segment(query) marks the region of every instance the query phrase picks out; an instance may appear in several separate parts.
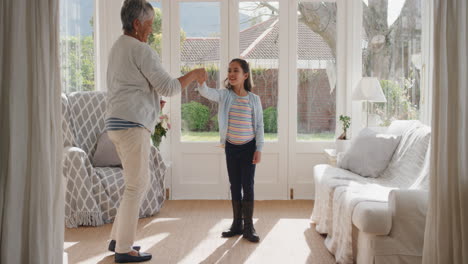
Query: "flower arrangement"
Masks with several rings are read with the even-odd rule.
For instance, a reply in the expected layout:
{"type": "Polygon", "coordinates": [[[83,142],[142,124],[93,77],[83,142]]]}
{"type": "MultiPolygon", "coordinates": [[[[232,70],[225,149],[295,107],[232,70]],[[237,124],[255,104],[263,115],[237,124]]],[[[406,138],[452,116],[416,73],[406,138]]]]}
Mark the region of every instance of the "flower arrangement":
{"type": "Polygon", "coordinates": [[[164,114],[159,117],[160,121],[155,127],[155,131],[151,136],[153,143],[154,146],[158,148],[162,140],[162,138],[166,136],[167,132],[171,127],[170,122],[169,124],[169,119],[168,115],[164,114]]]}

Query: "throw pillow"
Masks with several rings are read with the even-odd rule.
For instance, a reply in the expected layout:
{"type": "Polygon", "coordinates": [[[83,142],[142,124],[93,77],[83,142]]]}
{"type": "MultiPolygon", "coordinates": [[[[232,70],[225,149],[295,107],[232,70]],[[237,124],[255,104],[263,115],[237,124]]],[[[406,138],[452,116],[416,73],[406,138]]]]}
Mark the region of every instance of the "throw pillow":
{"type": "Polygon", "coordinates": [[[97,143],[97,147],[92,159],[93,165],[96,167],[104,167],[121,166],[121,161],[117,153],[115,146],[109,137],[107,132],[103,132],[100,136],[97,143]]]}
{"type": "Polygon", "coordinates": [[[400,141],[401,136],[379,133],[367,128],[362,130],[356,138],[351,142],[351,146],[344,154],[338,156],[337,165],[338,167],[349,170],[364,177],[370,177],[377,178],[386,169],[400,141]]]}

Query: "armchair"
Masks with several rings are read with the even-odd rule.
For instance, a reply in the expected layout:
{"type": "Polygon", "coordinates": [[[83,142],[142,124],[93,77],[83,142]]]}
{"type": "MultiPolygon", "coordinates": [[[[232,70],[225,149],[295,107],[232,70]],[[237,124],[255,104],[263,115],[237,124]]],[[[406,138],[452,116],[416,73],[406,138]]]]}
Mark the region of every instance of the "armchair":
{"type": "MultiPolygon", "coordinates": [[[[65,224],[67,228],[77,227],[81,225],[90,226],[97,226],[114,221],[118,206],[124,191],[123,169],[119,167],[94,167],[91,162],[91,158],[95,151],[98,138],[105,128],[105,111],[106,103],[105,92],[76,92],[68,95],[62,95],[62,110],[63,114],[62,127],[64,138],[63,173],[65,178],[65,224]]],[[[150,187],[140,207],[139,217],[144,217],[153,215],[159,211],[164,201],[164,178],[167,169],[158,150],[152,145],[150,156],[150,168],[151,180],[150,187]]]]}

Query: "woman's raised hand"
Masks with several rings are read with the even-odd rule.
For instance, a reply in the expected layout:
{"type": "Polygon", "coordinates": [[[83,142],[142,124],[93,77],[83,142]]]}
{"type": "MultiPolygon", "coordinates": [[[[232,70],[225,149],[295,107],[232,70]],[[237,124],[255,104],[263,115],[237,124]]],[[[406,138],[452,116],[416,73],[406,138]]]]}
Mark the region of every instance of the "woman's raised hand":
{"type": "Polygon", "coordinates": [[[197,77],[196,79],[199,84],[200,85],[201,85],[206,81],[208,76],[206,70],[204,68],[195,69],[199,72],[197,72],[197,77]]]}
{"type": "Polygon", "coordinates": [[[186,87],[194,81],[196,81],[201,84],[205,81],[206,81],[206,76],[207,76],[206,72],[204,68],[197,68],[178,78],[179,82],[181,83],[181,87],[184,88],[186,87]]]}

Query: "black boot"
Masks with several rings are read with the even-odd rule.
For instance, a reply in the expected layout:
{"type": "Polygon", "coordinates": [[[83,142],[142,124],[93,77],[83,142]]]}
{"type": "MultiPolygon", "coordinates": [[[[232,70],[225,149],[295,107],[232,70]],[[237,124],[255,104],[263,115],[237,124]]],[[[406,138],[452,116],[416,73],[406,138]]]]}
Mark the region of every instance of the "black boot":
{"type": "Polygon", "coordinates": [[[232,237],[236,235],[241,235],[243,232],[243,223],[241,206],[241,202],[239,201],[232,201],[233,215],[233,221],[231,227],[227,230],[223,232],[222,233],[222,237],[232,237]]]}
{"type": "Polygon", "coordinates": [[[259,242],[259,237],[257,234],[253,224],[253,218],[252,220],[253,214],[254,202],[252,201],[242,201],[242,210],[244,219],[244,223],[243,238],[244,238],[251,242],[259,242]]]}

